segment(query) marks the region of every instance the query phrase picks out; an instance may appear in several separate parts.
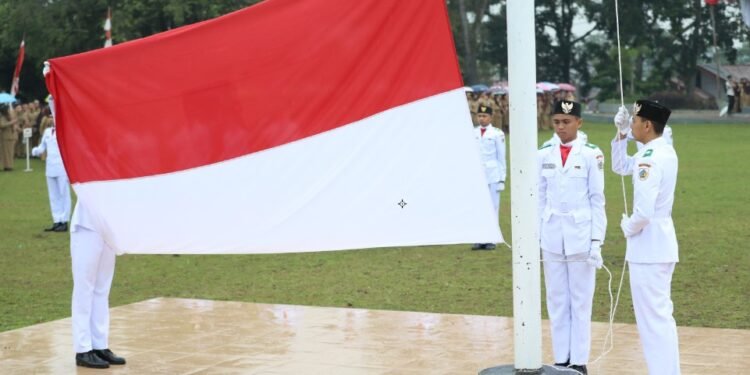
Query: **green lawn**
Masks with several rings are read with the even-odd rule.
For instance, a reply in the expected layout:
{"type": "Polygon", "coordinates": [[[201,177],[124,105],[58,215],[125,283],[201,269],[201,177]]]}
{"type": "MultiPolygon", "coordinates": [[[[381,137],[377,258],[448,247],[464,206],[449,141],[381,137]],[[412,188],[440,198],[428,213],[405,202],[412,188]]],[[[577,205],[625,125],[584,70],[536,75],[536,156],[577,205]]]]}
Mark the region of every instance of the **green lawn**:
{"type": "MultiPolygon", "coordinates": [[[[464,245],[273,255],[173,256],[149,256],[127,255],[119,258],[110,303],[117,306],[159,296],[308,305],[512,316],[511,252],[502,246],[493,252],[472,252],[464,245]]],[[[750,173],[746,163],[750,158],[750,125],[675,125],[674,130],[680,165],[674,215],[680,247],[681,260],[672,281],[677,325],[750,329],[750,252],[744,247],[750,238],[750,201],[746,194],[750,181],[750,173]]],[[[67,317],[71,290],[70,264],[67,234],[41,232],[51,222],[42,163],[35,159],[32,173],[23,173],[23,160],[18,160],[14,173],[0,173],[0,331],[67,317]]],[[[619,220],[623,207],[619,177],[608,171],[606,185],[609,226],[604,253],[605,263],[614,273],[616,287],[622,269],[624,242],[619,231],[619,220]]],[[[606,274],[602,270],[598,275],[594,312],[594,320],[607,321],[609,302],[606,287],[606,274]]],[[[609,160],[609,140],[614,132],[612,124],[591,124],[584,127],[591,142],[601,146],[609,160]]],[[[627,279],[616,318],[617,322],[634,322],[627,279]]],[[[506,238],[510,239],[508,190],[503,195],[501,223],[506,238]]],[[[550,132],[540,133],[540,140],[549,138],[550,132]]]]}

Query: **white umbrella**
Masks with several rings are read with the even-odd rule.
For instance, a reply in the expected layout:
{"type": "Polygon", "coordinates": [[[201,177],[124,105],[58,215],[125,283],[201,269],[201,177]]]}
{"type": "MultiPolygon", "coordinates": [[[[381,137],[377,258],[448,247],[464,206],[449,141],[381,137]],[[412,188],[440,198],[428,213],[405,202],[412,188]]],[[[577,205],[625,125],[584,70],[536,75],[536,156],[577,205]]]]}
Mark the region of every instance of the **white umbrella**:
{"type": "Polygon", "coordinates": [[[16,98],[12,95],[9,94],[5,92],[1,92],[3,93],[0,93],[0,103],[12,103],[16,102],[16,98]]]}

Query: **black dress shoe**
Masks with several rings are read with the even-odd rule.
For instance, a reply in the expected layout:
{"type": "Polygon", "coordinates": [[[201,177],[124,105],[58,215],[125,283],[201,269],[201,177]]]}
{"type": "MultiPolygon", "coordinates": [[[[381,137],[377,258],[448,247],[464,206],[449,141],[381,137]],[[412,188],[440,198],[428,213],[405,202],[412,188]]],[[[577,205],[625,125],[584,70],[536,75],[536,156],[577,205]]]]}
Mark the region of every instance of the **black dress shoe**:
{"type": "Polygon", "coordinates": [[[568,367],[570,365],[569,361],[567,361],[563,363],[554,363],[554,366],[561,367],[568,367]]]}
{"type": "Polygon", "coordinates": [[[485,250],[493,250],[497,247],[495,246],[497,245],[489,243],[491,244],[485,244],[484,247],[485,250]]]}
{"type": "Polygon", "coordinates": [[[51,227],[47,228],[44,229],[45,232],[54,231],[59,227],[61,223],[55,222],[51,227]]]}
{"type": "Polygon", "coordinates": [[[114,354],[111,350],[107,349],[103,349],[101,350],[93,350],[94,353],[101,359],[105,361],[109,364],[116,365],[123,365],[127,362],[125,359],[114,354]]]}
{"type": "Polygon", "coordinates": [[[110,364],[103,360],[96,355],[93,350],[88,352],[82,353],[76,353],[75,359],[76,361],[76,365],[79,366],[93,368],[108,368],[110,364]]]}
{"type": "Polygon", "coordinates": [[[471,249],[472,250],[480,250],[484,248],[484,244],[474,244],[471,249]]]}
{"type": "Polygon", "coordinates": [[[587,375],[587,370],[586,365],[580,365],[572,364],[567,367],[570,369],[575,370],[584,375],[587,375]]]}
{"type": "Polygon", "coordinates": [[[62,222],[54,229],[52,230],[55,232],[67,232],[68,230],[68,223],[66,222],[62,222]]]}

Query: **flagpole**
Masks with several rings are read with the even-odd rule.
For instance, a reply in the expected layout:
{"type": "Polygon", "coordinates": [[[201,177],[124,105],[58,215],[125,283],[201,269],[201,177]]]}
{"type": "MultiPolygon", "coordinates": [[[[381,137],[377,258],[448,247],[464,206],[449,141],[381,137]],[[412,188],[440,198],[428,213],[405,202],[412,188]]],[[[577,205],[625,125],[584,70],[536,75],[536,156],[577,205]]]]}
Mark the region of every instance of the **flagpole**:
{"type": "Polygon", "coordinates": [[[562,371],[542,364],[541,299],[538,197],[537,142],[536,63],[534,1],[524,0],[507,0],[508,67],[510,98],[510,129],[511,199],[513,268],[514,364],[484,369],[479,375],[544,374],[562,374],[562,371]]]}

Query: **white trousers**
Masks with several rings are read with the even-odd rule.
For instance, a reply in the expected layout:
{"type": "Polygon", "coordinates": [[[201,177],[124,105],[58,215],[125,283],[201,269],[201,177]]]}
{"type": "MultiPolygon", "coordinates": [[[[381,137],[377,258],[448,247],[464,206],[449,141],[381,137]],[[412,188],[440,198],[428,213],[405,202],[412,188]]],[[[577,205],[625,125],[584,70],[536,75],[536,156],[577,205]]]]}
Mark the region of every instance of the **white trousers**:
{"type": "Polygon", "coordinates": [[[96,349],[108,349],[109,323],[109,307],[108,302],[110,289],[114,274],[115,264],[115,252],[105,244],[102,238],[97,232],[82,227],[78,227],[71,231],[71,250],[73,281],[72,308],[72,326],[74,347],[75,353],[81,353],[96,349]]]}
{"type": "Polygon", "coordinates": [[[566,256],[559,254],[543,251],[547,309],[550,322],[553,351],[555,363],[587,364],[589,359],[591,344],[591,321],[592,307],[595,284],[596,269],[585,262],[588,257],[587,252],[566,256]]]}
{"type": "Polygon", "coordinates": [[[71,198],[69,182],[67,175],[62,175],[60,176],[47,176],[47,183],[51,212],[54,223],[64,222],[68,222],[71,214],[71,198]]]}
{"type": "Polygon", "coordinates": [[[673,317],[673,304],[671,298],[671,280],[676,263],[634,263],[629,263],[630,271],[630,285],[637,326],[648,369],[650,375],[680,375],[679,347],[676,323],[673,317]]]}
{"type": "Polygon", "coordinates": [[[488,185],[490,196],[494,205],[495,213],[499,215],[500,201],[500,192],[498,191],[499,183],[490,183],[488,185]]]}

